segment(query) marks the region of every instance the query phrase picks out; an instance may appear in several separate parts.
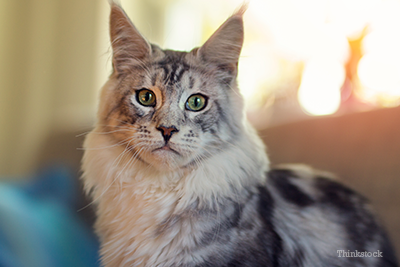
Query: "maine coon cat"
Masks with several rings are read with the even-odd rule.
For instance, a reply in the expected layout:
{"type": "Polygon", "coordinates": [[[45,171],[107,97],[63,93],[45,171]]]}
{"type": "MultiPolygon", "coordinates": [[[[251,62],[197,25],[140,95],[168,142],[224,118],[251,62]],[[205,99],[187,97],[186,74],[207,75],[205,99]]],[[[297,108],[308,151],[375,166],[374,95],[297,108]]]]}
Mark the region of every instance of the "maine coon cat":
{"type": "Polygon", "coordinates": [[[83,165],[85,186],[96,205],[98,218],[95,227],[101,242],[101,263],[107,267],[126,266],[198,266],[316,266],[320,267],[335,266],[398,266],[390,244],[366,200],[353,191],[328,178],[325,174],[306,167],[284,167],[271,170],[263,144],[244,116],[243,101],[236,84],[237,66],[243,40],[243,7],[231,16],[209,39],[204,45],[189,52],[163,50],[145,40],[133,25],[119,5],[111,3],[110,30],[113,53],[113,72],[102,90],[96,127],[86,138],[83,165]],[[340,252],[374,253],[375,257],[344,257],[340,252]]]}

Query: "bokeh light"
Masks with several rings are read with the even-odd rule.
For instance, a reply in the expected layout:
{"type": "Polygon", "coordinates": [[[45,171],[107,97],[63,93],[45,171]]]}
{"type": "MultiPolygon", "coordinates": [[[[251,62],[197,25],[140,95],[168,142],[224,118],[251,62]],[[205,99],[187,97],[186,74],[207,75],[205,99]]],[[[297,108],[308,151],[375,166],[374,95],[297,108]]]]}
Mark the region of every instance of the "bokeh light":
{"type": "MultiPolygon", "coordinates": [[[[246,101],[252,107],[261,105],[266,97],[278,94],[282,87],[278,83],[296,76],[286,71],[290,64],[295,65],[301,64],[305,66],[304,71],[299,73],[301,80],[298,87],[298,101],[304,111],[311,115],[325,115],[335,113],[342,104],[341,90],[344,80],[348,79],[350,88],[348,94],[353,94],[361,102],[367,102],[372,106],[394,106],[399,104],[400,94],[400,35],[396,33],[400,30],[400,0],[283,0],[279,1],[269,0],[252,0],[245,17],[246,23],[246,36],[239,78],[240,86],[245,95],[246,101]],[[360,40],[361,45],[350,48],[349,42],[360,40]]],[[[240,1],[225,1],[233,6],[240,5],[240,1]]],[[[299,70],[292,67],[293,72],[299,70]]]]}
{"type": "Polygon", "coordinates": [[[400,102],[400,35],[398,34],[400,27],[400,1],[382,1],[382,3],[376,11],[374,15],[371,19],[370,25],[371,31],[363,40],[362,44],[363,56],[359,62],[357,72],[360,86],[357,91],[357,95],[364,100],[379,106],[398,106],[400,102]]]}
{"type": "Polygon", "coordinates": [[[308,113],[312,115],[326,115],[331,114],[337,111],[340,105],[341,95],[340,90],[345,78],[345,71],[342,65],[337,61],[333,59],[316,59],[312,60],[309,60],[305,66],[300,87],[298,93],[298,99],[303,109],[308,113]]]}

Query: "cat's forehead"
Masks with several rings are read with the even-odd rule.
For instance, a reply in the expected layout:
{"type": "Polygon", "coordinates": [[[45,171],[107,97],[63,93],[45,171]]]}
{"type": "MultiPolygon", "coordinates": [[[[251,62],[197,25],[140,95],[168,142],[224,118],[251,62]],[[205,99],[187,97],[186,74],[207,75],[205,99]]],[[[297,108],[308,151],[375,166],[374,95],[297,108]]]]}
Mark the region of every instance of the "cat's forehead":
{"type": "Polygon", "coordinates": [[[152,52],[156,51],[158,52],[156,58],[155,56],[155,61],[161,62],[165,64],[169,64],[176,63],[184,62],[186,61],[186,57],[190,54],[190,52],[180,51],[171,50],[167,49],[161,49],[154,45],[152,45],[152,52]]]}
{"type": "Polygon", "coordinates": [[[185,91],[197,91],[206,89],[206,85],[209,81],[210,76],[204,68],[196,62],[193,61],[193,56],[190,52],[186,52],[170,50],[163,50],[159,49],[153,56],[150,70],[146,74],[146,82],[151,86],[159,87],[163,91],[173,92],[177,93],[185,91]]]}
{"type": "Polygon", "coordinates": [[[161,77],[164,83],[171,86],[177,83],[182,82],[182,79],[185,74],[193,73],[193,68],[190,68],[190,66],[186,59],[187,53],[178,51],[165,50],[167,51],[163,51],[164,57],[155,60],[152,64],[154,72],[152,79],[154,82],[156,79],[161,77]]]}

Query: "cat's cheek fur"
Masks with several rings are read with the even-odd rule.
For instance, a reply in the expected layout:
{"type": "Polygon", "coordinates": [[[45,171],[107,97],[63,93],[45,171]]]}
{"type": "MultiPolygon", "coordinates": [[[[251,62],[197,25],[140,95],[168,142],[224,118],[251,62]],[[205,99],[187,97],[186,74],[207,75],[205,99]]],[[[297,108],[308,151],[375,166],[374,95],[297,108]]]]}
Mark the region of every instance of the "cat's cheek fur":
{"type": "Polygon", "coordinates": [[[136,114],[131,114],[134,115],[140,114],[140,117],[144,117],[150,115],[154,112],[154,108],[150,106],[147,107],[142,105],[137,102],[136,97],[135,95],[131,95],[129,101],[132,108],[134,108],[136,114]]]}

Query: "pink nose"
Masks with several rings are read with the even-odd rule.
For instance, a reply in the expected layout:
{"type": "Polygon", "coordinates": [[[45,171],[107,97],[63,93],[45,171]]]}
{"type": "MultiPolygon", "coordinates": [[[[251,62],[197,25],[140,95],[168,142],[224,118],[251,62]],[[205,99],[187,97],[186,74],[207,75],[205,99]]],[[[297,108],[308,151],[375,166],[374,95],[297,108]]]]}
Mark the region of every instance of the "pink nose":
{"type": "Polygon", "coordinates": [[[168,127],[161,125],[156,128],[156,129],[160,131],[165,141],[168,142],[171,137],[173,133],[180,131],[174,126],[173,125],[168,127]]]}

